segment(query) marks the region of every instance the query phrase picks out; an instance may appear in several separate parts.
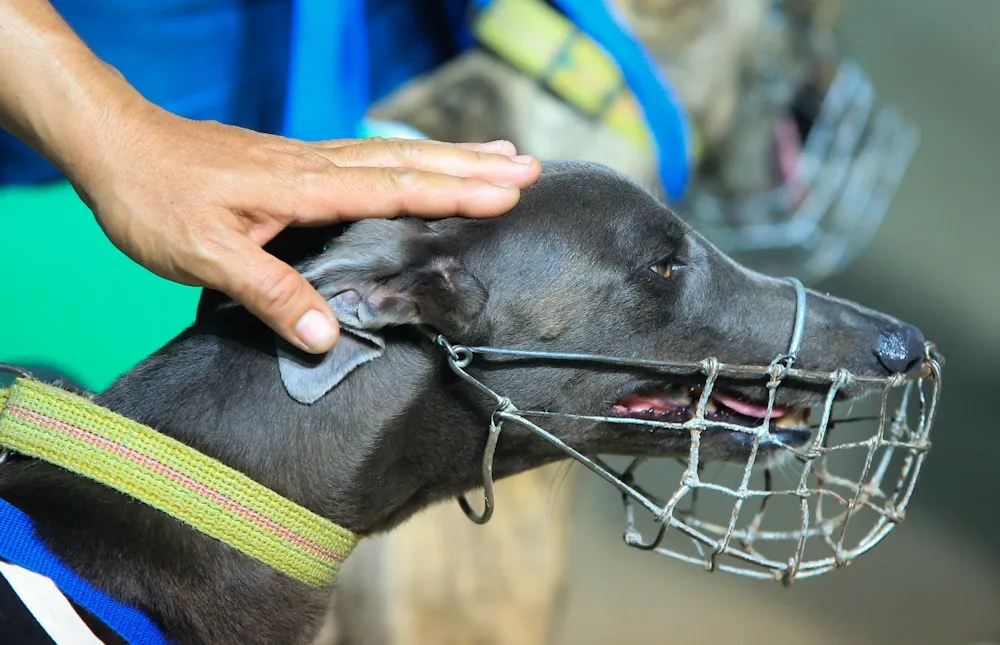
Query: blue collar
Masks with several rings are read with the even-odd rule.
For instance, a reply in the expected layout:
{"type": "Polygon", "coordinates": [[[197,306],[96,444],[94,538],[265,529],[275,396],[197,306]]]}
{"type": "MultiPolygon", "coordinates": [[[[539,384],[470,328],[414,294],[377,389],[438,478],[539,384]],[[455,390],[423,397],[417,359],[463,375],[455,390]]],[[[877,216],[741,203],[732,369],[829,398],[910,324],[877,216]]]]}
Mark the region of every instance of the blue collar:
{"type": "Polygon", "coordinates": [[[121,603],[93,587],[63,564],[36,536],[31,519],[21,511],[0,498],[0,557],[23,568],[47,577],[53,581],[62,593],[74,602],[88,610],[131,645],[170,645],[157,626],[141,611],[121,603]]]}

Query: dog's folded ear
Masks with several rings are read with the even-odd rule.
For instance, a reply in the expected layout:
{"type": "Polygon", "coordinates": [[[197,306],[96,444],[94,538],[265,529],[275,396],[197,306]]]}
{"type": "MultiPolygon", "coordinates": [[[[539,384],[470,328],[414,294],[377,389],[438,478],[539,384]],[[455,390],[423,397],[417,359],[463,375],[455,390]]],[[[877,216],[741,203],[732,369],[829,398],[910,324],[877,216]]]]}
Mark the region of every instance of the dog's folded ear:
{"type": "Polygon", "coordinates": [[[370,305],[364,301],[356,291],[345,291],[329,301],[337,316],[341,326],[340,338],[334,348],[323,355],[314,355],[299,350],[279,336],[275,336],[280,376],[288,394],[300,403],[311,404],[327,393],[357,367],[381,356],[385,349],[385,342],[380,335],[364,330],[364,324],[372,319],[370,305]]]}
{"type": "Polygon", "coordinates": [[[302,273],[328,300],[336,313],[341,326],[340,340],[331,351],[321,356],[309,355],[275,336],[282,383],[292,398],[302,403],[313,403],[335,387],[355,369],[381,356],[387,347],[380,330],[391,326],[424,325],[446,334],[461,334],[468,330],[486,303],[486,289],[465,267],[457,255],[448,251],[448,242],[423,221],[400,218],[395,220],[365,220],[354,225],[321,254],[301,267],[302,273]]]}

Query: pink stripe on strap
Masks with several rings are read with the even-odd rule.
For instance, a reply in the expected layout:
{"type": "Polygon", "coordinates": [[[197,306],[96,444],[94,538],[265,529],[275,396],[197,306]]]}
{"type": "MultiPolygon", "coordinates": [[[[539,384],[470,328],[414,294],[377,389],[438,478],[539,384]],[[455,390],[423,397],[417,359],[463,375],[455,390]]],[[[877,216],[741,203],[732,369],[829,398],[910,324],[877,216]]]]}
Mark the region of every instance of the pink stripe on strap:
{"type": "Polygon", "coordinates": [[[291,542],[316,556],[329,562],[342,563],[344,558],[338,553],[296,533],[215,489],[157,460],[142,454],[118,442],[100,436],[88,430],[17,405],[9,405],[6,412],[25,421],[30,422],[75,438],[105,451],[119,455],[184,487],[199,496],[204,498],[265,529],[278,537],[291,542]]]}

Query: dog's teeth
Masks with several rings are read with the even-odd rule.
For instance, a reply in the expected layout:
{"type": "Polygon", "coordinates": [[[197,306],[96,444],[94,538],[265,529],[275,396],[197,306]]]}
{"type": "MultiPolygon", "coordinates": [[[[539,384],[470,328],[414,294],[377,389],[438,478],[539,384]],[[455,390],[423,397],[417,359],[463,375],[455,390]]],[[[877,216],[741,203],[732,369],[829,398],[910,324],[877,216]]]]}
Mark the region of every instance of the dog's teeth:
{"type": "Polygon", "coordinates": [[[685,405],[689,399],[686,392],[682,388],[676,387],[672,387],[664,391],[665,398],[674,403],[677,404],[685,405]]]}
{"type": "Polygon", "coordinates": [[[710,399],[706,404],[705,408],[706,412],[713,413],[717,413],[718,409],[715,403],[710,399]]]}
{"type": "Polygon", "coordinates": [[[808,410],[793,409],[783,416],[775,419],[775,426],[781,428],[789,429],[796,428],[800,428],[808,424],[808,410]]]}

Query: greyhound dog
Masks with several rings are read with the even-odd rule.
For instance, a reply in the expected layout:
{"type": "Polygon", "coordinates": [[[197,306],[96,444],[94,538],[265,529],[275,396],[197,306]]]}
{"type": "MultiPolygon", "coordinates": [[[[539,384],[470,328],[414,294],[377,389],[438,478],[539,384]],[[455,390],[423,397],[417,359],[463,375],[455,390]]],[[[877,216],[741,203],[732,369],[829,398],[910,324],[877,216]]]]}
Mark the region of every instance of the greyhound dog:
{"type": "MultiPolygon", "coordinates": [[[[205,302],[192,326],[126,374],[95,399],[97,403],[173,437],[241,471],[280,494],[364,537],[389,530],[429,505],[480,485],[481,459],[494,402],[460,380],[447,367],[444,354],[423,332],[429,326],[455,343],[692,360],[713,356],[726,362],[766,364],[787,350],[796,308],[796,292],[787,282],[752,272],[729,259],[634,182],[603,166],[578,162],[545,163],[542,176],[508,215],[491,219],[371,219],[347,225],[328,241],[329,231],[298,231],[297,267],[347,319],[366,321],[365,332],[381,336],[384,353],[359,365],[345,330],[341,349],[311,362],[296,354],[247,311],[221,296],[205,302]]],[[[330,591],[301,584],[168,516],[50,464],[21,457],[0,466],[0,496],[32,517],[40,538],[66,564],[98,589],[145,612],[176,644],[310,643],[322,623],[330,591]]],[[[694,412],[692,384],[627,368],[489,361],[469,370],[521,406],[569,413],[684,420],[694,412]]],[[[924,355],[924,339],[917,328],[847,301],[810,291],[798,367],[815,370],[845,368],[858,375],[881,376],[916,371],[924,355]]],[[[686,456],[689,434],[583,420],[553,421],[549,430],[584,454],[686,456]]],[[[494,476],[500,479],[564,459],[561,450],[513,427],[502,435],[495,453],[494,476]]],[[[822,402],[822,390],[786,384],[778,395],[773,434],[787,444],[800,447],[809,441],[808,407],[822,402]]],[[[762,414],[765,386],[719,380],[711,417],[750,426],[762,414]]],[[[701,435],[702,459],[745,461],[751,447],[746,434],[715,429],[701,435]]],[[[844,399],[868,395],[865,385],[855,384],[839,392],[844,399]]],[[[757,461],[777,459],[778,446],[764,442],[757,461]]]]}

